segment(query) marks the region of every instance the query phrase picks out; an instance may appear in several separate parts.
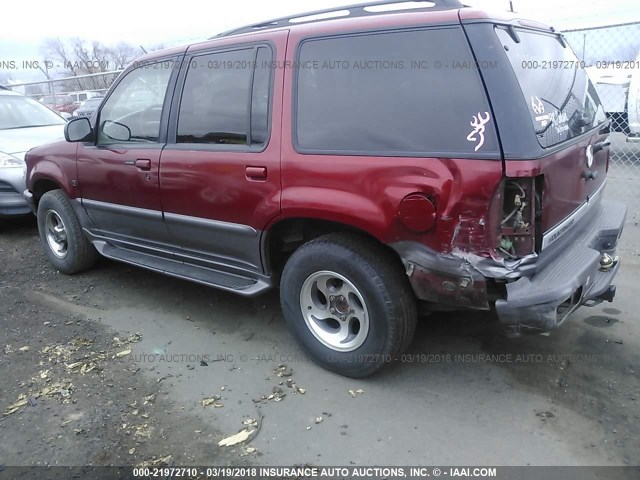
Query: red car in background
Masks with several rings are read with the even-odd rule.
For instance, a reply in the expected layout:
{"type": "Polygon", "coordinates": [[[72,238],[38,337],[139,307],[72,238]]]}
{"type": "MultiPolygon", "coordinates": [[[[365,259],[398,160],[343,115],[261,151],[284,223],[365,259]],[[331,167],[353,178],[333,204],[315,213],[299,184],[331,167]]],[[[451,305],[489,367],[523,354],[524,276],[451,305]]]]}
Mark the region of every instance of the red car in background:
{"type": "Polygon", "coordinates": [[[70,95],[56,94],[53,95],[48,95],[44,96],[41,102],[46,106],[55,111],[60,112],[65,112],[71,114],[79,107],[74,102],[73,98],[70,95]]]}

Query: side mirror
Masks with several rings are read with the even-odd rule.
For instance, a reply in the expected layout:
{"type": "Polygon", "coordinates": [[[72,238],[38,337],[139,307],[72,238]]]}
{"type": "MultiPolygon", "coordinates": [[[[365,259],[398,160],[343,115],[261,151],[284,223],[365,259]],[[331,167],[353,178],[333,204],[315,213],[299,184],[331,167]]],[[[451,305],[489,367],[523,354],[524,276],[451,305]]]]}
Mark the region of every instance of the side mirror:
{"type": "Polygon", "coordinates": [[[111,140],[126,142],[131,139],[131,131],[129,127],[123,124],[117,122],[109,121],[105,121],[102,128],[102,132],[111,140]]]}
{"type": "Polygon", "coordinates": [[[70,121],[65,125],[64,132],[65,138],[67,142],[82,142],[87,140],[91,137],[93,133],[89,119],[85,117],[79,117],[81,118],[76,118],[70,121]]]}

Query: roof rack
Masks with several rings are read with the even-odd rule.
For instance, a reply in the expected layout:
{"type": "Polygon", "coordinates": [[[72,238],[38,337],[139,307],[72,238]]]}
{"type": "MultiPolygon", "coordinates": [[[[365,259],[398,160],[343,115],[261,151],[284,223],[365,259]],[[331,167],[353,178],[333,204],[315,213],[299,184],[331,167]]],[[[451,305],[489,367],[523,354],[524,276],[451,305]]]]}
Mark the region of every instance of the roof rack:
{"type": "Polygon", "coordinates": [[[211,37],[211,39],[277,28],[293,24],[309,23],[331,19],[348,17],[350,18],[404,11],[427,10],[445,10],[462,8],[466,6],[458,0],[385,0],[344,6],[309,12],[275,19],[230,30],[211,37]],[[392,8],[395,4],[399,8],[392,8]],[[379,9],[375,7],[384,7],[379,9]]]}

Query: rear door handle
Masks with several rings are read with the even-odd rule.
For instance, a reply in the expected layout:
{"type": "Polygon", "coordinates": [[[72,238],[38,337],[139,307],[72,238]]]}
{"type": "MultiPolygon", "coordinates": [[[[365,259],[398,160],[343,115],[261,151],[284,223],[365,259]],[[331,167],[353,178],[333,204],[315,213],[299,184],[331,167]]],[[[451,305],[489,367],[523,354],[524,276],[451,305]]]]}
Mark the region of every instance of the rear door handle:
{"type": "Polygon", "coordinates": [[[267,168],[262,166],[246,166],[246,179],[254,181],[265,181],[267,178],[267,168]]]}

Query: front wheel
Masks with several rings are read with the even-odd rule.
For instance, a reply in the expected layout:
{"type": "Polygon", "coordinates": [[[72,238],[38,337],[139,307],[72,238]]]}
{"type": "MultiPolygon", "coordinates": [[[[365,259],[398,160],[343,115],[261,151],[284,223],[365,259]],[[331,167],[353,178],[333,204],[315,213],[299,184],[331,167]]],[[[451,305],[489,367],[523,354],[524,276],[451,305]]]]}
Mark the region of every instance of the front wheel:
{"type": "Polygon", "coordinates": [[[39,201],[37,217],[40,236],[45,252],[55,268],[66,274],[74,274],[88,269],[95,264],[98,255],[95,249],[86,238],[74,210],[66,196],[60,189],[46,192],[39,201]]]}
{"type": "Polygon", "coordinates": [[[311,357],[323,367],[342,375],[359,378],[370,375],[398,357],[409,345],[415,332],[417,312],[415,298],[399,260],[374,241],[360,235],[330,234],[311,241],[301,247],[290,257],[283,271],[280,294],[284,317],[293,333],[311,357]]]}

